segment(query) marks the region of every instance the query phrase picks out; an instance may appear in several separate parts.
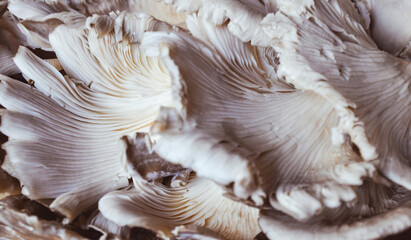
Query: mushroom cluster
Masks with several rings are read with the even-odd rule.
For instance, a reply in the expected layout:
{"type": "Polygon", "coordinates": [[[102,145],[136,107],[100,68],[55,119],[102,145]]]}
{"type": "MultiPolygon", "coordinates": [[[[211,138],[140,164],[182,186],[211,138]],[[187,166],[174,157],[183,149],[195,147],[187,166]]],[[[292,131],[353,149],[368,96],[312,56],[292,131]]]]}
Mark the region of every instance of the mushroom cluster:
{"type": "Polygon", "coordinates": [[[0,236],[9,239],[364,239],[377,239],[411,229],[411,27],[411,2],[407,0],[104,0],[0,0],[0,78],[1,130],[4,150],[1,156],[0,185],[0,236]]]}

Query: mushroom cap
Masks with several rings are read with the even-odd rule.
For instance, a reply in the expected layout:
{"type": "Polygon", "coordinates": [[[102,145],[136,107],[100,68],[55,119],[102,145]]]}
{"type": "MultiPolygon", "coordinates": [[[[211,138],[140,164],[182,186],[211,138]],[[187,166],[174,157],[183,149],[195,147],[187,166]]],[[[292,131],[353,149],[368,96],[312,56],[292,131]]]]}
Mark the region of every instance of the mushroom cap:
{"type": "Polygon", "coordinates": [[[259,210],[255,208],[234,201],[223,196],[224,191],[217,185],[211,181],[204,178],[196,177],[192,177],[186,185],[173,187],[169,188],[159,183],[150,183],[134,177],[134,188],[127,190],[111,192],[103,197],[99,202],[99,209],[105,217],[120,226],[139,227],[150,229],[158,233],[162,237],[169,238],[172,234],[172,230],[179,225],[192,225],[203,227],[219,234],[228,239],[251,239],[261,231],[257,221],[259,210]]]}
{"type": "Polygon", "coordinates": [[[231,34],[226,25],[218,26],[196,16],[188,17],[187,26],[193,36],[182,33],[170,33],[154,32],[146,33],[142,45],[147,53],[162,57],[172,77],[174,108],[163,108],[151,130],[154,152],[169,161],[193,169],[200,176],[209,178],[224,186],[229,186],[235,196],[241,199],[254,201],[255,205],[262,206],[264,202],[301,220],[309,218],[324,207],[337,208],[342,202],[351,201],[355,196],[351,186],[362,185],[362,179],[374,175],[375,163],[364,161],[351,146],[348,138],[343,139],[340,145],[333,144],[334,130],[339,124],[339,117],[332,104],[318,94],[308,91],[301,91],[276,76],[275,52],[263,47],[255,47],[242,42],[231,34]],[[162,48],[160,52],[155,52],[157,44],[161,44],[162,48]]]}
{"type": "MultiPolygon", "coordinates": [[[[165,237],[250,239],[262,230],[270,238],[306,239],[355,238],[365,239],[383,237],[410,227],[410,159],[411,87],[410,32],[399,23],[390,28],[386,22],[407,22],[410,5],[404,1],[288,0],[259,1],[237,0],[97,1],[93,3],[83,0],[41,1],[13,0],[8,3],[10,12],[4,11],[4,3],[0,1],[1,29],[18,42],[13,44],[0,37],[0,73],[10,75],[21,72],[31,86],[0,74],[0,103],[8,110],[2,111],[1,131],[10,138],[4,147],[8,155],[2,168],[22,182],[22,193],[33,199],[53,199],[50,208],[63,214],[71,221],[98,202],[100,211],[90,218],[90,225],[107,235],[132,236],[133,227],[147,228],[165,237]],[[58,58],[42,59],[25,47],[20,47],[12,63],[11,59],[19,44],[54,52],[58,58]]],[[[18,213],[23,229],[33,223],[66,235],[65,227],[18,213]]],[[[4,231],[15,232],[8,217],[0,216],[4,231]]],[[[9,207],[0,206],[9,214],[16,215],[9,207]]],[[[14,187],[7,178],[7,189],[14,187]]]]}
{"type": "Polygon", "coordinates": [[[4,146],[8,156],[3,168],[14,177],[18,178],[23,186],[23,193],[33,199],[56,198],[50,207],[64,214],[71,220],[98,200],[105,193],[128,185],[128,180],[121,164],[126,155],[121,137],[139,130],[146,131],[154,120],[161,105],[170,105],[170,92],[168,73],[164,71],[158,58],[146,57],[139,49],[138,38],[143,32],[166,26],[143,14],[123,14],[100,17],[96,16],[90,18],[79,28],[62,25],[56,28],[48,38],[65,72],[69,76],[64,76],[52,66],[22,46],[13,60],[26,77],[34,82],[35,89],[28,85],[3,76],[0,85],[0,102],[7,110],[3,112],[1,130],[10,139],[4,146]]]}

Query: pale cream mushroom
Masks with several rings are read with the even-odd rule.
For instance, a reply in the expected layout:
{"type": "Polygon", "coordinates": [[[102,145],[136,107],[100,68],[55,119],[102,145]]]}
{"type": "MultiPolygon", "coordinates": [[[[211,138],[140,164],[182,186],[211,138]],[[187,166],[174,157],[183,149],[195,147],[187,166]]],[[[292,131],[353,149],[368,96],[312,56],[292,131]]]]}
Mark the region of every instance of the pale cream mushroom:
{"type": "Polygon", "coordinates": [[[193,225],[203,227],[213,231],[228,239],[251,239],[261,231],[257,222],[259,210],[241,203],[234,201],[223,196],[223,189],[211,181],[203,178],[196,177],[192,177],[186,185],[169,188],[159,183],[148,183],[141,179],[134,178],[134,188],[128,190],[112,192],[104,196],[99,202],[99,208],[104,216],[120,226],[132,226],[142,227],[153,230],[163,237],[167,238],[172,236],[172,230],[179,225],[193,225]]]}
{"type": "Polygon", "coordinates": [[[16,21],[7,9],[7,1],[0,1],[0,12],[0,74],[11,75],[20,73],[20,71],[14,63],[12,59],[13,59],[14,55],[18,48],[19,44],[26,44],[26,39],[23,33],[20,32],[17,28],[16,21]]]}
{"type": "Polygon", "coordinates": [[[399,22],[408,18],[406,2],[397,16],[392,17],[393,5],[384,8],[380,0],[361,1],[325,0],[220,1],[214,0],[115,1],[99,5],[89,5],[87,1],[63,1],[43,2],[38,6],[27,1],[13,0],[29,7],[26,15],[21,7],[14,11],[29,32],[28,37],[46,49],[55,51],[62,67],[69,77],[63,77],[55,68],[22,47],[14,60],[26,77],[34,82],[35,89],[6,77],[0,82],[0,102],[9,109],[3,114],[1,130],[11,137],[5,147],[10,157],[2,167],[22,181],[24,193],[35,199],[57,198],[50,207],[72,219],[108,192],[99,203],[103,216],[97,216],[101,228],[113,228],[112,232],[122,234],[120,226],[139,226],[157,231],[164,236],[171,236],[173,228],[181,225],[195,225],[213,230],[228,238],[252,238],[257,234],[255,209],[233,200],[238,200],[261,208],[260,226],[269,238],[350,238],[365,239],[382,237],[411,227],[409,201],[411,184],[410,171],[410,91],[409,32],[398,25],[389,29],[385,23],[387,18],[399,22]],[[240,230],[211,213],[220,209],[227,210],[234,221],[240,222],[248,219],[233,217],[245,213],[252,225],[240,230]],[[131,136],[137,132],[148,141],[126,157],[125,143],[119,139],[124,135],[131,136]],[[127,11],[145,11],[166,23],[157,21],[143,14],[111,13],[105,16],[94,16],[87,19],[78,13],[106,12],[117,7],[127,11]],[[132,189],[110,192],[127,185],[131,176],[135,183],[132,189]],[[193,169],[197,175],[189,179],[185,178],[187,168],[193,169]],[[229,203],[237,207],[215,206],[215,202],[229,203]],[[173,177],[170,184],[165,180],[173,177]],[[233,198],[228,200],[223,193],[233,198]]]}
{"type": "Polygon", "coordinates": [[[161,21],[163,21],[176,26],[181,27],[185,29],[186,27],[185,20],[186,22],[186,14],[177,11],[172,5],[165,3],[160,0],[131,0],[130,6],[132,6],[130,11],[134,11],[143,12],[148,14],[161,21]]]}
{"type": "Polygon", "coordinates": [[[72,219],[98,201],[104,193],[129,185],[127,177],[120,163],[125,156],[125,144],[120,140],[123,135],[132,134],[137,131],[147,131],[156,116],[160,106],[171,106],[170,79],[159,58],[147,57],[140,50],[138,38],[145,31],[167,26],[143,14],[129,15],[125,14],[113,15],[101,18],[97,16],[90,18],[83,28],[72,28],[62,25],[56,28],[50,36],[50,42],[68,76],[64,76],[46,62],[37,57],[26,48],[20,48],[14,61],[26,77],[34,82],[35,88],[12,79],[2,76],[0,84],[0,102],[7,110],[2,113],[1,131],[9,137],[9,141],[4,145],[8,157],[3,165],[4,169],[13,176],[19,179],[23,187],[23,193],[33,199],[55,198],[50,207],[72,219]]]}
{"type": "MultiPolygon", "coordinates": [[[[379,49],[377,45],[381,46],[382,36],[399,30],[400,26],[389,28],[377,22],[388,18],[392,10],[392,5],[383,8],[380,1],[371,1],[371,19],[364,18],[364,9],[360,11],[350,1],[311,1],[307,6],[303,6],[296,1],[290,1],[279,6],[278,12],[268,15],[262,22],[261,26],[271,40],[270,45],[279,52],[280,63],[278,73],[288,81],[293,83],[297,88],[314,91],[330,101],[339,113],[340,123],[334,134],[348,134],[358,147],[363,159],[368,160],[379,159],[378,169],[391,180],[410,190],[410,146],[410,130],[411,116],[409,111],[411,104],[410,88],[411,74],[411,64],[402,53],[407,47],[407,28],[398,33],[398,38],[389,37],[384,45],[391,41],[390,49],[384,49],[402,58],[398,58],[379,49]],[[374,26],[370,34],[369,25],[374,26]],[[393,44],[393,38],[399,41],[393,44]]],[[[310,239],[371,239],[385,236],[402,231],[410,227],[409,191],[395,185],[387,186],[371,183],[358,188],[356,201],[328,215],[321,214],[307,222],[300,223],[284,218],[279,213],[264,211],[260,224],[271,239],[280,236],[292,239],[299,237],[310,239]]],[[[406,17],[401,12],[391,19],[397,20],[406,17]]],[[[405,3],[403,10],[408,8],[405,3]]]]}
{"type": "Polygon", "coordinates": [[[295,239],[299,238],[308,240],[312,239],[321,240],[333,239],[337,240],[350,239],[377,239],[401,232],[410,228],[411,224],[411,192],[403,188],[396,185],[390,186],[384,186],[367,180],[364,184],[356,189],[357,196],[356,200],[350,203],[344,204],[340,208],[327,210],[305,222],[300,222],[282,213],[271,210],[262,210],[260,214],[259,223],[264,233],[271,239],[295,239]]]}
{"type": "Polygon", "coordinates": [[[148,228],[152,230],[162,237],[167,238],[186,234],[193,237],[193,226],[196,231],[206,236],[231,239],[251,239],[261,231],[257,222],[259,210],[223,196],[225,190],[208,179],[195,176],[195,173],[172,164],[165,161],[152,151],[149,138],[141,134],[132,139],[126,139],[128,147],[127,149],[128,157],[124,167],[133,179],[134,187],[130,189],[110,193],[104,196],[99,202],[99,209],[105,218],[120,226],[148,228]]]}
{"type": "Polygon", "coordinates": [[[332,144],[332,128],[338,125],[338,116],[332,105],[325,99],[311,91],[300,91],[276,76],[275,52],[268,48],[253,47],[231,35],[226,26],[217,26],[195,16],[188,17],[187,26],[191,33],[202,41],[183,33],[146,33],[142,45],[148,54],[162,57],[172,76],[174,96],[174,109],[163,109],[151,131],[154,151],[166,160],[192,168],[198,175],[209,178],[222,185],[230,186],[235,196],[241,199],[249,199],[260,206],[267,200],[272,206],[293,216],[298,219],[306,219],[319,212],[325,207],[336,208],[343,202],[352,201],[356,196],[350,186],[361,185],[363,178],[374,176],[374,164],[364,162],[350,145],[349,138],[340,146],[332,144]]]}
{"type": "Polygon", "coordinates": [[[19,70],[12,60],[14,56],[12,52],[11,52],[9,48],[3,45],[0,45],[0,74],[11,75],[16,74],[20,72],[19,70]]]}
{"type": "Polygon", "coordinates": [[[369,19],[371,26],[369,27],[373,40],[375,41],[379,48],[392,54],[399,57],[411,59],[411,31],[407,24],[407,23],[411,21],[411,2],[404,0],[365,0],[358,3],[363,3],[364,7],[368,11],[364,11],[363,16],[365,19],[369,19]]]}
{"type": "MultiPolygon", "coordinates": [[[[351,3],[314,1],[301,6],[298,2],[286,2],[278,1],[278,12],[274,15],[268,15],[260,26],[267,35],[264,43],[268,43],[279,52],[278,58],[278,71],[281,77],[294,84],[296,88],[311,92],[330,102],[336,113],[336,121],[329,125],[329,144],[336,146],[347,141],[347,135],[351,139],[354,150],[358,145],[361,156],[357,159],[363,159],[375,164],[379,154],[383,164],[379,165],[382,172],[391,179],[407,186],[408,167],[404,164],[409,157],[409,133],[410,116],[407,110],[410,106],[409,81],[409,63],[394,58],[377,49],[365,28],[365,24],[351,3]],[[335,35],[331,37],[317,40],[316,33],[335,35]],[[291,31],[294,23],[296,31],[286,32],[289,26],[291,31]],[[372,69],[384,74],[379,75],[372,74],[372,69]],[[383,124],[378,119],[391,120],[383,124]],[[331,30],[326,28],[327,20],[331,30]],[[377,94],[380,89],[384,90],[377,94]]],[[[215,165],[213,158],[221,159],[222,146],[228,146],[227,160],[219,163],[237,162],[233,176],[237,177],[248,172],[247,166],[240,164],[241,157],[250,153],[239,148],[246,137],[237,137],[235,144],[230,144],[230,134],[236,131],[251,129],[238,123],[240,118],[226,117],[227,127],[235,126],[228,130],[217,116],[223,117],[230,111],[223,99],[235,94],[240,95],[240,87],[230,91],[222,87],[223,78],[229,74],[215,66],[216,74],[212,76],[212,71],[203,71],[210,62],[218,62],[219,67],[224,65],[218,61],[217,54],[203,45],[195,49],[203,49],[193,58],[198,61],[187,61],[193,64],[188,67],[182,64],[190,54],[186,46],[195,46],[194,41],[182,37],[176,40],[178,34],[165,36],[155,33],[150,35],[151,42],[170,43],[169,48],[157,55],[169,56],[168,68],[175,69],[174,85],[178,86],[180,100],[188,107],[174,111],[164,111],[165,117],[160,118],[154,127],[153,134],[159,136],[154,147],[155,151],[168,160],[187,166],[222,184],[226,179],[221,178],[221,174],[207,170],[206,163],[223,168],[223,164],[215,165]],[[211,122],[218,122],[223,126],[217,133],[225,134],[222,140],[213,139],[216,133],[209,131],[215,127],[211,122]],[[185,153],[175,150],[181,148],[191,149],[195,147],[207,150],[185,153]],[[240,150],[240,157],[232,154],[240,150]],[[191,95],[195,88],[201,89],[191,95]],[[186,49],[181,48],[183,40],[186,49]],[[207,115],[212,117],[207,123],[207,115]],[[200,59],[209,59],[200,63],[200,59]],[[211,111],[220,113],[212,115],[211,111]],[[238,169],[242,165],[244,171],[238,169]],[[185,68],[198,70],[189,71],[185,68]],[[221,105],[223,110],[217,110],[221,105]]],[[[325,184],[307,183],[293,189],[283,189],[285,195],[277,193],[276,199],[271,201],[273,207],[301,220],[318,214],[322,205],[340,212],[339,204],[334,205],[334,200],[340,198],[348,204],[369,190],[361,187],[351,190],[325,184]],[[320,205],[309,198],[318,194],[322,195],[320,205]],[[284,204],[279,203],[279,198],[284,204]]],[[[370,206],[368,202],[363,203],[359,200],[351,209],[353,221],[369,216],[370,220],[346,225],[338,224],[325,230],[344,228],[346,236],[356,236],[360,238],[373,238],[373,236],[383,236],[403,230],[410,226],[407,216],[409,210],[403,201],[392,207],[385,206],[382,199],[380,212],[362,213],[355,212],[356,207],[370,206]],[[395,218],[396,214],[403,215],[403,219],[393,222],[395,229],[383,228],[368,237],[357,234],[365,229],[373,229],[395,218]]],[[[350,179],[349,174],[362,172],[364,168],[348,167],[345,171],[344,180],[350,179]]],[[[242,101],[243,105],[238,112],[244,118],[251,115],[244,112],[247,101],[242,101]]],[[[378,191],[390,191],[389,188],[377,185],[378,191]]],[[[226,49],[226,53],[235,58],[236,54],[226,49]]],[[[358,186],[362,183],[360,179],[366,175],[358,175],[358,186]]],[[[189,27],[194,36],[199,37],[199,34],[189,27]]],[[[253,147],[261,145],[256,141],[252,141],[253,147]]],[[[228,48],[234,48],[235,44],[231,42],[228,48]]],[[[250,180],[250,174],[243,179],[250,180]]],[[[221,39],[222,34],[214,34],[221,39]]],[[[303,141],[306,147],[309,141],[303,141]]],[[[256,120],[256,113],[251,117],[256,120]]],[[[394,199],[399,197],[393,193],[394,199]]],[[[388,197],[387,201],[394,201],[388,197]]],[[[220,46],[214,43],[214,47],[220,46]]]]}
{"type": "Polygon", "coordinates": [[[379,170],[391,180],[411,190],[410,146],[411,102],[410,90],[411,76],[411,62],[394,56],[379,49],[368,32],[365,22],[353,3],[334,0],[332,1],[313,1],[309,8],[300,13],[292,12],[287,15],[280,10],[274,15],[268,15],[262,23],[267,34],[271,39],[271,44],[280,54],[279,75],[284,77],[298,88],[314,91],[332,103],[339,114],[340,120],[339,127],[335,129],[335,143],[339,143],[338,138],[342,139],[343,134],[348,134],[359,149],[363,159],[368,160],[379,159],[379,170]],[[287,35],[277,35],[278,29],[288,28],[287,35]]]}

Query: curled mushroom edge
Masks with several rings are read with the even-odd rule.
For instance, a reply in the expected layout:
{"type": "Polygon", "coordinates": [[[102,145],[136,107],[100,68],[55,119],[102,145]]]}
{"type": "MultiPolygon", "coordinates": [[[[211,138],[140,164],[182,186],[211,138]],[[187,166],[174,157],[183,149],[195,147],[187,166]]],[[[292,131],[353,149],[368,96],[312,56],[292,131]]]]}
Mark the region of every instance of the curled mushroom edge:
{"type": "Polygon", "coordinates": [[[405,0],[246,0],[129,0],[101,1],[69,0],[47,1],[10,0],[0,2],[0,90],[2,146],[0,180],[0,233],[8,236],[17,235],[29,239],[86,239],[98,236],[102,239],[138,237],[164,239],[354,239],[378,239],[405,231],[411,227],[411,30],[404,24],[410,20],[411,4],[405,0]],[[34,208],[48,209],[54,218],[46,217],[34,208]]]}

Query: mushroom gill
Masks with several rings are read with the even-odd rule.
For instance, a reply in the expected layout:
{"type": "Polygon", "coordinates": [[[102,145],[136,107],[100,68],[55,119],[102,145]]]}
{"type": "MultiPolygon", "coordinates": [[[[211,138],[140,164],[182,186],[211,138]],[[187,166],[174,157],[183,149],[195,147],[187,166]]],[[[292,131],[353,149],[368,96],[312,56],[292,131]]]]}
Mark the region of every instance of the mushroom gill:
{"type": "Polygon", "coordinates": [[[235,196],[242,199],[251,199],[257,205],[261,206],[266,198],[271,205],[299,219],[305,219],[320,211],[324,206],[335,208],[345,201],[350,201],[356,196],[350,186],[361,185],[362,178],[374,176],[374,164],[365,162],[352,148],[348,138],[340,146],[332,144],[332,128],[338,124],[338,115],[330,103],[317,94],[298,90],[275,76],[275,64],[269,62],[275,57],[270,49],[254,47],[240,41],[230,34],[225,26],[216,27],[194,16],[188,18],[187,25],[190,32],[202,42],[184,33],[171,33],[153,32],[147,33],[142,45],[147,48],[147,55],[156,44],[168,45],[168,49],[159,53],[173,77],[175,105],[183,108],[163,109],[151,131],[154,151],[166,160],[192,168],[198,175],[209,178],[223,185],[233,184],[232,189],[235,196]]]}
{"type": "Polygon", "coordinates": [[[144,31],[158,27],[153,19],[146,15],[114,15],[102,17],[106,23],[105,34],[100,34],[93,21],[98,21],[99,17],[90,18],[82,29],[72,28],[62,25],[56,28],[50,36],[50,43],[68,76],[64,76],[49,64],[22,46],[13,60],[27,79],[34,82],[34,87],[3,76],[1,77],[0,102],[7,110],[2,113],[1,131],[10,138],[4,146],[8,156],[2,167],[14,177],[18,178],[23,186],[23,193],[33,199],[56,198],[49,207],[64,214],[71,220],[96,202],[105,193],[128,185],[128,181],[121,166],[121,159],[125,157],[125,145],[121,140],[122,136],[147,129],[155,117],[160,105],[170,105],[169,75],[163,69],[158,59],[145,56],[141,53],[136,39],[144,31]],[[117,48],[112,48],[112,44],[116,44],[117,48]],[[127,25],[126,20],[133,22],[127,25]],[[140,22],[143,28],[136,24],[140,22]]]}
{"type": "Polygon", "coordinates": [[[411,131],[411,95],[410,29],[405,24],[410,18],[411,4],[405,0],[122,0],[108,1],[64,0],[47,1],[10,0],[0,2],[0,86],[1,132],[9,138],[3,146],[6,152],[0,175],[0,233],[30,238],[58,239],[86,237],[78,233],[89,228],[102,233],[101,238],[204,239],[259,239],[265,236],[270,239],[377,239],[411,228],[411,131]],[[49,220],[46,215],[32,214],[32,206],[39,204],[59,216],[49,220]]]}

